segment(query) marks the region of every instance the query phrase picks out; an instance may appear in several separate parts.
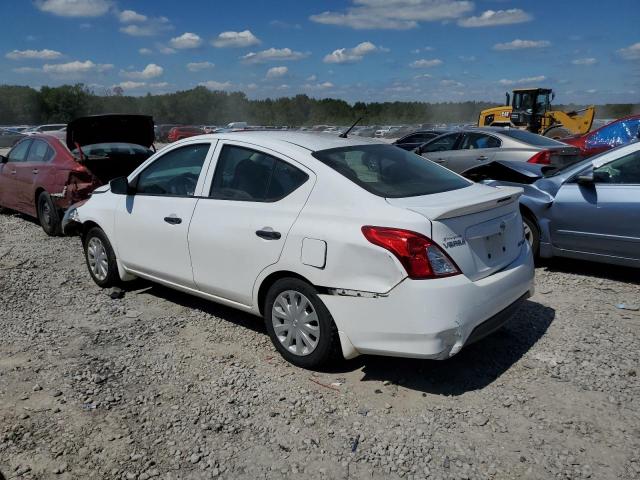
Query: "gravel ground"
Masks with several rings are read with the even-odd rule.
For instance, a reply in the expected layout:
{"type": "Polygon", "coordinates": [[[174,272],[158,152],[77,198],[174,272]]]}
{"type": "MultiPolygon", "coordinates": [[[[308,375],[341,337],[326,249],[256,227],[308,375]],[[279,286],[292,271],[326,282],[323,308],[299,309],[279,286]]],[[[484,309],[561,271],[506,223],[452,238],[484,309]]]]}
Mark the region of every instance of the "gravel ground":
{"type": "Polygon", "coordinates": [[[639,272],[595,265],[555,262],[537,269],[537,292],[505,328],[446,362],[362,357],[317,374],[285,364],[272,346],[260,321],[250,316],[144,282],[134,282],[119,299],[94,285],[86,271],[78,238],[47,238],[38,225],[22,216],[5,213],[0,216],[0,471],[7,478],[111,479],[290,478],[448,478],[631,479],[640,477],[640,392],[638,375],[640,312],[631,310],[640,303],[639,272]],[[615,307],[624,302],[629,310],[615,307]]]}

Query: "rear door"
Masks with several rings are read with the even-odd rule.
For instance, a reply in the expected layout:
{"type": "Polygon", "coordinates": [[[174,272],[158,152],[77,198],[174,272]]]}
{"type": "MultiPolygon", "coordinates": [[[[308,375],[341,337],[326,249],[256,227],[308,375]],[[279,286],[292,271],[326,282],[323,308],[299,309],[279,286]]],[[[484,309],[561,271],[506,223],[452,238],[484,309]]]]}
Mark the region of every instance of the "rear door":
{"type": "Polygon", "coordinates": [[[213,295],[246,305],[251,305],[254,284],[260,272],[278,261],[289,231],[311,192],[315,178],[314,173],[292,160],[269,150],[239,142],[225,141],[218,145],[215,173],[206,185],[211,185],[196,206],[189,232],[189,246],[192,257],[194,279],[198,289],[213,295]]]}
{"type": "Polygon", "coordinates": [[[420,153],[423,157],[447,167],[450,156],[455,149],[462,134],[458,132],[440,136],[426,143],[421,149],[420,153]]]}
{"type": "Polygon", "coordinates": [[[192,142],[191,143],[167,150],[144,168],[131,182],[135,187],[135,195],[121,196],[115,214],[115,233],[114,240],[118,256],[128,269],[188,288],[194,288],[193,275],[187,239],[189,225],[204,179],[203,167],[212,149],[212,142],[192,142]]]}
{"type": "Polygon", "coordinates": [[[3,164],[0,170],[0,204],[5,207],[17,210],[28,214],[24,209],[24,205],[21,205],[19,193],[20,189],[20,185],[17,179],[18,171],[26,159],[32,140],[26,139],[17,144],[7,155],[7,162],[3,164]]]}
{"type": "Polygon", "coordinates": [[[457,145],[455,150],[449,153],[447,161],[443,164],[448,168],[459,173],[474,167],[491,162],[494,158],[501,146],[501,142],[498,138],[488,134],[479,132],[465,132],[462,136],[457,145]]]}
{"type": "Polygon", "coordinates": [[[579,185],[576,180],[570,180],[561,187],[552,206],[552,241],[555,247],[573,251],[585,252],[606,257],[614,257],[640,260],[640,151],[636,151],[593,169],[595,182],[591,185],[579,185]]]}

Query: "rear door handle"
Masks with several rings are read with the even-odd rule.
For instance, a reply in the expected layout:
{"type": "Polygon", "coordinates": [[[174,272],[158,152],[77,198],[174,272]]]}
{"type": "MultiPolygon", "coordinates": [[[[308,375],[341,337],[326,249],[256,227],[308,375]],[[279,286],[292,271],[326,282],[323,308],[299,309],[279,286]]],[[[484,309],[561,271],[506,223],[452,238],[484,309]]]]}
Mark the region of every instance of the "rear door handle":
{"type": "Polygon", "coordinates": [[[481,161],[489,159],[487,158],[489,157],[482,155],[478,157],[477,156],[477,160],[481,161]]]}
{"type": "Polygon", "coordinates": [[[176,216],[166,216],[168,217],[164,217],[164,221],[170,224],[175,225],[180,224],[182,223],[182,219],[176,216]]]}
{"type": "Polygon", "coordinates": [[[445,161],[445,159],[441,158],[437,158],[436,160],[435,158],[435,162],[440,163],[444,163],[445,161]]]}
{"type": "Polygon", "coordinates": [[[16,170],[12,170],[11,173],[13,175],[14,175],[18,172],[16,170]]]}
{"type": "Polygon", "coordinates": [[[39,170],[37,169],[33,169],[32,172],[34,174],[38,174],[39,172],[39,170]]]}
{"type": "Polygon", "coordinates": [[[281,238],[281,233],[270,229],[263,229],[255,232],[258,237],[268,240],[277,240],[281,238]]]}

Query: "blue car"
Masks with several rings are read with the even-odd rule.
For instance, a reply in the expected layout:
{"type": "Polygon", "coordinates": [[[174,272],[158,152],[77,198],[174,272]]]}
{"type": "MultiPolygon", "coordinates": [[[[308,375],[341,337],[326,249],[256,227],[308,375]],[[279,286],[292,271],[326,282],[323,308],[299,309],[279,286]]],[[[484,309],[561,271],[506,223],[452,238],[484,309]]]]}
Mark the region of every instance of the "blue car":
{"type": "Polygon", "coordinates": [[[520,201],[526,237],[529,241],[535,254],[542,258],[564,257],[640,268],[640,142],[635,142],[608,151],[559,170],[548,166],[509,161],[494,162],[467,172],[466,177],[494,186],[521,186],[524,191],[520,201]]]}

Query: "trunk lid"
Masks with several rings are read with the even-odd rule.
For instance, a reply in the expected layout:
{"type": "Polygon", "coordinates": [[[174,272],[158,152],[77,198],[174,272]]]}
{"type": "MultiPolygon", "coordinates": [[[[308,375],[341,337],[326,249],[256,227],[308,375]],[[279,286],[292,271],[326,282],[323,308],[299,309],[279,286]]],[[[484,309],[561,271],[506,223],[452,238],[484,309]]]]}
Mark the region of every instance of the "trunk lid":
{"type": "Polygon", "coordinates": [[[465,276],[474,281],[479,280],[501,270],[515,260],[520,254],[524,239],[518,200],[523,189],[515,187],[503,187],[497,188],[475,184],[463,189],[420,197],[398,198],[388,198],[387,203],[413,211],[422,215],[431,222],[431,237],[454,261],[465,276]]]}
{"type": "Polygon", "coordinates": [[[552,148],[549,149],[550,153],[551,151],[550,158],[551,165],[560,167],[564,167],[570,165],[579,161],[582,159],[581,151],[578,147],[572,146],[552,148]]]}
{"type": "Polygon", "coordinates": [[[67,147],[72,151],[78,147],[106,143],[126,143],[139,145],[148,148],[153,144],[155,135],[153,117],[144,115],[108,114],[83,117],[78,118],[67,124],[66,141],[67,147]]]}

